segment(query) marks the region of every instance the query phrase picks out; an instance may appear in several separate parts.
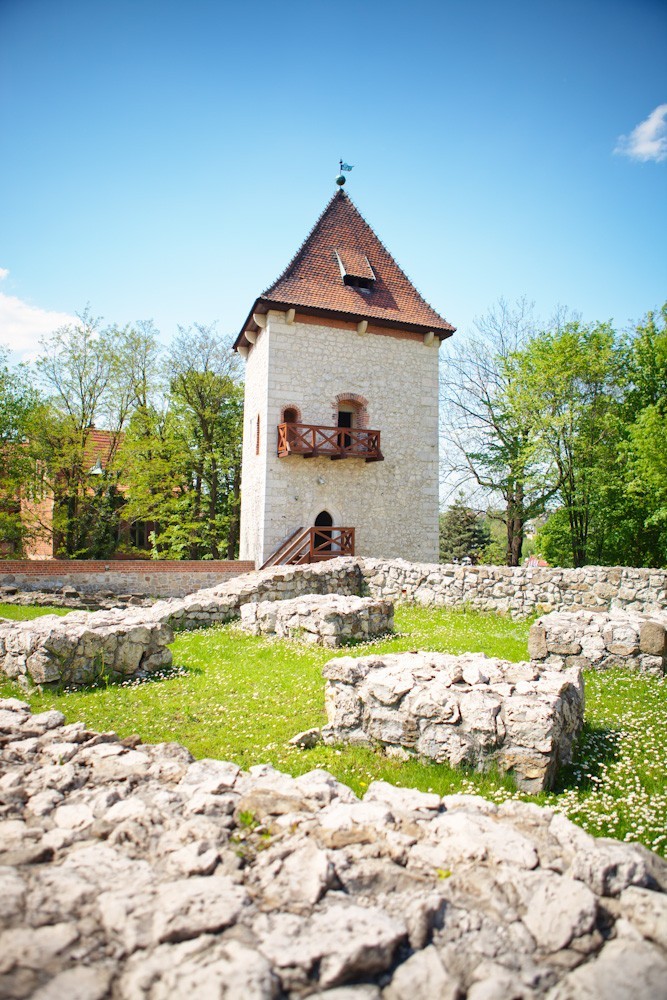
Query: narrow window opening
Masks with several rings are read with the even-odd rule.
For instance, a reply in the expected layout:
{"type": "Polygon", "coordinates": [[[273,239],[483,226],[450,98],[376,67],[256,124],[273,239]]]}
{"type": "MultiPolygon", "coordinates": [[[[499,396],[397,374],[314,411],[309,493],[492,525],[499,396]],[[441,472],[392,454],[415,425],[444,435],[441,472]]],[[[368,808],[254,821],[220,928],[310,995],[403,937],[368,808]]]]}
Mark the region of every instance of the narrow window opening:
{"type": "Polygon", "coordinates": [[[256,428],[256,454],[259,455],[260,453],[260,416],[258,413],[257,417],[256,428]]]}

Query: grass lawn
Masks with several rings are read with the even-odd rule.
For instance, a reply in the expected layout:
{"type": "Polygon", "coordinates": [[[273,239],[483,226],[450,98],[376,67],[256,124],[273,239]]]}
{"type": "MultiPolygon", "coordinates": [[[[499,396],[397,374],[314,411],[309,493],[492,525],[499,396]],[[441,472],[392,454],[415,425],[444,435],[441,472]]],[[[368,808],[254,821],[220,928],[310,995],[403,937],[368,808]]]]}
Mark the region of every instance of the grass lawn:
{"type": "MultiPolygon", "coordinates": [[[[197,755],[233,760],[245,768],[264,761],[295,775],[322,766],[362,795],[369,782],[379,779],[445,794],[453,792],[479,793],[499,802],[509,797],[523,798],[508,778],[470,773],[420,761],[399,762],[371,749],[316,747],[307,751],[286,747],[287,740],[297,732],[324,723],[322,666],[333,655],[413,650],[419,648],[452,652],[479,651],[516,661],[527,658],[528,623],[464,610],[431,610],[403,605],[396,610],[396,636],[340,653],[309,646],[243,635],[234,625],[178,634],[173,646],[175,668],[169,677],[140,684],[64,692],[47,691],[30,697],[35,712],[57,706],[70,721],[81,720],[97,730],[114,730],[122,736],[138,733],[145,742],[179,741],[197,755]]],[[[663,763],[667,757],[667,685],[666,680],[615,670],[586,675],[586,723],[575,764],[560,775],[558,789],[536,800],[557,807],[594,834],[639,841],[667,855],[667,789],[663,763]]],[[[0,696],[17,696],[16,686],[0,682],[0,696]]]]}
{"type": "Polygon", "coordinates": [[[11,604],[0,603],[0,618],[5,618],[15,620],[29,620],[47,614],[67,615],[71,609],[59,607],[41,606],[23,606],[11,604]]]}

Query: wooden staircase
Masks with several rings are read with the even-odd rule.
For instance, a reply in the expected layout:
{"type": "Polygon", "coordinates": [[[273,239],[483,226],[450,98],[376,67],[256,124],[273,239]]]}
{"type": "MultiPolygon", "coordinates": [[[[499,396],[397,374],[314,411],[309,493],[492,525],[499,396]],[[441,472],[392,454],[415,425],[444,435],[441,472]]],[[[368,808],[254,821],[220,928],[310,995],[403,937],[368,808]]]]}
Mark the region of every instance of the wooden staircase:
{"type": "Polygon", "coordinates": [[[299,527],[284,539],[261,566],[260,569],[264,569],[276,565],[282,565],[291,563],[291,558],[299,549],[304,540],[309,540],[309,528],[299,527]]]}

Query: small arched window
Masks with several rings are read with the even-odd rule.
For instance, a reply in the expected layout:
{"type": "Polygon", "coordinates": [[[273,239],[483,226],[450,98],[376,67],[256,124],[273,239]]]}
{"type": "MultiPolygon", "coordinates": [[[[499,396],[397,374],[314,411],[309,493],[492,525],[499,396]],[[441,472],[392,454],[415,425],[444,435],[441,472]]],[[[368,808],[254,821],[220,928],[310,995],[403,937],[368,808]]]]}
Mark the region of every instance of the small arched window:
{"type": "Polygon", "coordinates": [[[301,412],[298,406],[294,404],[288,404],[283,406],[281,412],[281,423],[302,423],[302,417],[301,412]]]}

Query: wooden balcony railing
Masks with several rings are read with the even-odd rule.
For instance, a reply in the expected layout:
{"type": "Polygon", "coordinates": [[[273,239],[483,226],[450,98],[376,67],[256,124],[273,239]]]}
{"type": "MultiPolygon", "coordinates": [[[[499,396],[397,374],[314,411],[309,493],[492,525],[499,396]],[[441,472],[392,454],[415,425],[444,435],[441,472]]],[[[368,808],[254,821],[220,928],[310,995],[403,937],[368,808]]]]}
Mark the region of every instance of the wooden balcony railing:
{"type": "Polygon", "coordinates": [[[380,447],[380,431],[357,428],[330,427],[297,423],[283,423],[278,425],[278,442],[277,453],[280,458],[295,454],[307,458],[321,456],[328,457],[334,460],[352,457],[364,458],[366,462],[383,461],[383,456],[380,447]]]}
{"type": "Polygon", "coordinates": [[[281,544],[263,564],[262,569],[275,565],[299,565],[326,560],[342,556],[354,556],[355,532],[354,527],[316,526],[314,527],[297,529],[281,544]]]}

